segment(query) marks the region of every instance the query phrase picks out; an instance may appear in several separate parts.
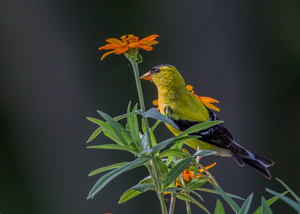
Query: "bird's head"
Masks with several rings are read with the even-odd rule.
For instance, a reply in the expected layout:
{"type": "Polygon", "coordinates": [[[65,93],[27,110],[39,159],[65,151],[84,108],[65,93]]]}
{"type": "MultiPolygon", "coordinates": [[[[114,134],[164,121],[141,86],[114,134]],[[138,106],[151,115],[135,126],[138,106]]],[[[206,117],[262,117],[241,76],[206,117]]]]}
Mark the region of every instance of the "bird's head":
{"type": "Polygon", "coordinates": [[[149,80],[154,82],[158,88],[162,89],[164,88],[173,89],[182,87],[186,87],[185,81],[184,80],[178,71],[175,67],[171,65],[163,64],[164,65],[159,65],[152,68],[151,70],[140,77],[142,79],[149,80]]]}

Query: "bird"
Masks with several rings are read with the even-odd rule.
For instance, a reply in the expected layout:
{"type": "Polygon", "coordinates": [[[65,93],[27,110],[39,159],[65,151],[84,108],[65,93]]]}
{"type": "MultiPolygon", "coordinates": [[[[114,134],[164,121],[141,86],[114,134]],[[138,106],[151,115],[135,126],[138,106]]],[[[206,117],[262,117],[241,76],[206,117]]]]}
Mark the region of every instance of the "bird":
{"type": "MultiPolygon", "coordinates": [[[[170,125],[166,124],[169,130],[176,136],[191,127],[202,122],[213,121],[219,120],[215,113],[208,108],[187,89],[185,81],[179,72],[173,65],[163,64],[154,67],[148,72],[141,76],[140,79],[149,80],[155,84],[158,90],[158,104],[160,113],[166,116],[175,122],[180,129],[177,129],[170,125]]],[[[215,151],[217,155],[225,157],[233,157],[237,164],[242,167],[246,164],[253,168],[270,180],[271,176],[267,168],[273,165],[274,161],[254,154],[235,142],[233,137],[228,130],[222,123],[221,123],[204,130],[193,133],[191,134],[199,136],[199,138],[185,140],[185,144],[194,149],[197,149],[198,144],[200,150],[210,150],[215,151]]]]}

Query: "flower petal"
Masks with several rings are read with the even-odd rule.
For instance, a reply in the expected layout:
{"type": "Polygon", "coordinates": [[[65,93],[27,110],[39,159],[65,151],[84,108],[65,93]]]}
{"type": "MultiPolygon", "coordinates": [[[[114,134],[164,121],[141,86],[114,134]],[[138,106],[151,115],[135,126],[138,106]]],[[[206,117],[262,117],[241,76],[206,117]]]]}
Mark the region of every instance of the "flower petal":
{"type": "Polygon", "coordinates": [[[150,35],[140,40],[139,42],[142,41],[149,40],[153,40],[157,38],[158,37],[160,36],[158,35],[150,35]]]}
{"type": "Polygon", "coordinates": [[[142,45],[146,45],[151,46],[160,42],[156,41],[140,41],[138,42],[142,45]]]}
{"type": "Polygon", "coordinates": [[[155,100],[151,103],[156,106],[158,105],[158,100],[155,100]]]}
{"type": "Polygon", "coordinates": [[[139,47],[139,43],[135,42],[136,43],[132,43],[128,45],[128,47],[133,48],[138,48],[139,47]]]}
{"type": "Polygon", "coordinates": [[[116,48],[114,52],[116,53],[114,54],[119,54],[117,55],[124,53],[128,50],[128,46],[126,46],[122,47],[116,48]]]}
{"type": "Polygon", "coordinates": [[[219,103],[219,101],[215,99],[208,97],[201,97],[200,96],[201,100],[205,100],[206,102],[215,103],[219,103]]]}
{"type": "Polygon", "coordinates": [[[220,111],[220,109],[212,104],[203,100],[200,100],[205,106],[216,111],[220,111]]]}
{"type": "Polygon", "coordinates": [[[107,52],[106,53],[102,55],[101,60],[102,60],[108,55],[115,52],[113,51],[115,50],[107,52]]]}
{"type": "MultiPolygon", "coordinates": [[[[204,168],[207,170],[211,168],[217,164],[216,162],[212,164],[204,168]]],[[[200,169],[199,172],[204,172],[204,170],[202,169],[200,169]]]]}
{"type": "Polygon", "coordinates": [[[139,48],[143,49],[147,51],[149,51],[153,50],[153,48],[149,46],[143,45],[139,45],[139,48]]]}
{"type": "Polygon", "coordinates": [[[106,50],[110,49],[114,49],[121,46],[113,44],[106,44],[105,46],[99,47],[98,51],[99,50],[103,50],[102,49],[106,50]]]}
{"type": "Polygon", "coordinates": [[[106,41],[112,44],[118,45],[120,46],[124,46],[127,45],[120,40],[115,38],[109,38],[111,39],[106,39],[106,41]]]}

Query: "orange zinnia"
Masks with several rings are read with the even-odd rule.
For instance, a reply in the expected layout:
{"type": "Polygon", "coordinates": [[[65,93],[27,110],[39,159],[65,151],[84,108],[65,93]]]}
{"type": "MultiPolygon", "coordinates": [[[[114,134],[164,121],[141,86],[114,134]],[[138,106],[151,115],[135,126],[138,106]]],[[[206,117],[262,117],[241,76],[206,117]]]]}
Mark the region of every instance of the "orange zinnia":
{"type": "MultiPolygon", "coordinates": [[[[219,111],[220,111],[220,109],[210,103],[219,103],[219,101],[209,97],[200,97],[194,93],[193,87],[191,85],[187,85],[186,88],[201,102],[207,107],[214,110],[219,111]]],[[[155,100],[151,103],[153,103],[153,105],[157,106],[158,104],[158,100],[155,100]]],[[[159,110],[159,107],[157,107],[157,110],[159,110]]]]}
{"type": "Polygon", "coordinates": [[[111,38],[106,40],[106,41],[111,44],[106,44],[106,45],[99,48],[99,50],[105,49],[103,50],[115,49],[112,51],[110,51],[104,54],[101,58],[101,60],[111,53],[114,53],[118,55],[126,52],[131,49],[139,48],[143,49],[147,51],[151,51],[153,49],[151,46],[158,43],[158,41],[154,40],[159,36],[157,35],[152,35],[148,36],[143,39],[139,40],[139,38],[131,34],[127,36],[125,35],[121,37],[121,40],[115,38],[111,38]]]}

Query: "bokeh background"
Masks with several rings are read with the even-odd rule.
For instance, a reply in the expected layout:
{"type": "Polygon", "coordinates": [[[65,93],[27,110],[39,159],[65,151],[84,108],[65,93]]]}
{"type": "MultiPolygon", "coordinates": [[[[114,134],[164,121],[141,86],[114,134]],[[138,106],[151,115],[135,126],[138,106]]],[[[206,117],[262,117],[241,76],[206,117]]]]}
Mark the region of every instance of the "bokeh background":
{"type": "MultiPolygon", "coordinates": [[[[280,192],[285,190],[274,178],[279,177],[300,195],[300,163],[299,159],[300,143],[299,137],[300,119],[300,1],[241,1],[169,0],[159,1],[77,0],[69,1],[47,0],[2,0],[0,6],[0,48],[0,88],[0,214],[54,214],[82,213],[99,214],[107,212],[117,214],[160,213],[159,203],[154,193],[148,192],[124,204],[117,205],[120,195],[147,175],[147,171],[141,168],[125,173],[111,182],[93,200],[86,200],[88,192],[101,175],[87,177],[88,173],[97,168],[119,162],[133,160],[133,156],[124,152],[86,149],[86,141],[97,126],[86,120],[86,116],[101,118],[95,110],[101,110],[112,116],[123,114],[130,99],[135,104],[138,100],[132,70],[124,56],[110,55],[101,62],[100,57],[105,52],[96,50],[106,44],[105,39],[132,33],[142,38],[151,34],[159,34],[159,44],[150,52],[142,51],[144,61],[140,66],[141,75],[154,66],[167,63],[176,66],[188,84],[193,85],[196,93],[201,96],[210,96],[220,101],[218,115],[240,144],[257,154],[273,159],[277,163],[269,169],[273,177],[271,182],[249,167],[240,168],[232,158],[210,157],[203,160],[206,165],[217,161],[217,166],[211,170],[225,191],[244,197],[254,192],[254,196],[251,213],[260,205],[261,196],[272,197],[263,189],[267,187],[280,192]]],[[[157,89],[151,82],[142,81],[147,109],[152,107],[152,100],[157,99],[157,89]]],[[[294,213],[292,209],[280,201],[272,205],[274,213],[294,213]]],[[[218,195],[204,194],[204,204],[212,213],[218,195]]],[[[161,124],[156,135],[162,140],[173,135],[161,124]]],[[[102,135],[89,144],[93,145],[111,143],[102,135]]],[[[180,201],[176,204],[177,213],[185,213],[184,203],[180,201]]],[[[193,207],[196,213],[202,212],[199,208],[193,207]]],[[[227,205],[227,213],[234,213],[227,205]]]]}

